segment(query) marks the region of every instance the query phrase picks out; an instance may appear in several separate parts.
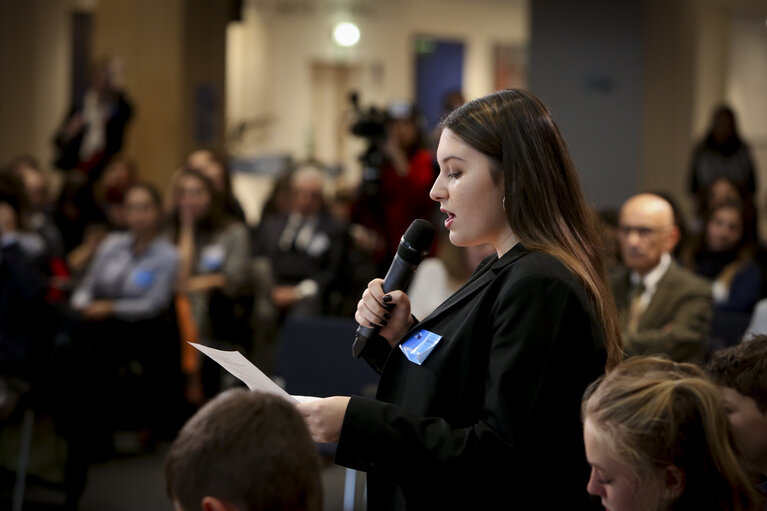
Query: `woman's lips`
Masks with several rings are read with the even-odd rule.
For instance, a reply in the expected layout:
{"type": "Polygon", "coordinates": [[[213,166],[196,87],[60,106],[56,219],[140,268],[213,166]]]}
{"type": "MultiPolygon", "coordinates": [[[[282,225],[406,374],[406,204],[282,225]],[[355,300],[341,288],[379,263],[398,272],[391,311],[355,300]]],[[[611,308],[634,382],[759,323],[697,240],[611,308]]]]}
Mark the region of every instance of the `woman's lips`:
{"type": "Polygon", "coordinates": [[[448,216],[447,217],[444,222],[445,227],[449,229],[455,218],[455,215],[451,213],[447,212],[446,212],[448,216]]]}

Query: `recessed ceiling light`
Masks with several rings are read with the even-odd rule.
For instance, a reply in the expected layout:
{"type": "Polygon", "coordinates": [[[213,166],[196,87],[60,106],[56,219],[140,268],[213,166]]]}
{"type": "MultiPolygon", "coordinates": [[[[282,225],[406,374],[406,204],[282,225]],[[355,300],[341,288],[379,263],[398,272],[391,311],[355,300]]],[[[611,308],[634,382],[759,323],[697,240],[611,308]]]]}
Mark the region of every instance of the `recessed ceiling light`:
{"type": "Polygon", "coordinates": [[[336,25],[333,31],[333,37],[337,44],[344,47],[350,47],[356,45],[360,38],[360,31],[356,24],[349,22],[343,22],[336,25]]]}

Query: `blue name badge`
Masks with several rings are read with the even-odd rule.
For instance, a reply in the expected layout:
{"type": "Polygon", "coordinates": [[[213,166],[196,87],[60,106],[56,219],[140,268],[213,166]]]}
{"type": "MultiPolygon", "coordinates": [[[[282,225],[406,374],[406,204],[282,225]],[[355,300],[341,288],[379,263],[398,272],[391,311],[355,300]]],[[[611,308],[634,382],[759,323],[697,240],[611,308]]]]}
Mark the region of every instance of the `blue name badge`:
{"type": "Polygon", "coordinates": [[[133,281],[136,286],[140,288],[145,288],[150,286],[154,281],[154,275],[152,271],[147,269],[136,269],[133,274],[133,281]]]}
{"type": "Polygon", "coordinates": [[[420,366],[430,354],[442,338],[442,336],[426,330],[421,330],[416,332],[405,341],[398,346],[406,357],[412,362],[420,366]]]}

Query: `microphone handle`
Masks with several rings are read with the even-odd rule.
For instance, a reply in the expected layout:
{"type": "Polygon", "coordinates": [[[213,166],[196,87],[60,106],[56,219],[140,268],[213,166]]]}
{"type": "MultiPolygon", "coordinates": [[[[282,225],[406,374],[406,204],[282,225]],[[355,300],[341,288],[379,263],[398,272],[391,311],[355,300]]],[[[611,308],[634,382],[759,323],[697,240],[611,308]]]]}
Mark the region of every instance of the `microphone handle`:
{"type": "MultiPolygon", "coordinates": [[[[406,261],[396,254],[384,279],[382,286],[384,293],[399,289],[403,290],[406,289],[411,280],[417,266],[406,261]]],[[[370,327],[359,325],[357,329],[352,351],[355,357],[359,357],[364,349],[368,341],[376,336],[382,327],[378,326],[370,327]]],[[[392,306],[386,306],[388,310],[392,306]]]]}

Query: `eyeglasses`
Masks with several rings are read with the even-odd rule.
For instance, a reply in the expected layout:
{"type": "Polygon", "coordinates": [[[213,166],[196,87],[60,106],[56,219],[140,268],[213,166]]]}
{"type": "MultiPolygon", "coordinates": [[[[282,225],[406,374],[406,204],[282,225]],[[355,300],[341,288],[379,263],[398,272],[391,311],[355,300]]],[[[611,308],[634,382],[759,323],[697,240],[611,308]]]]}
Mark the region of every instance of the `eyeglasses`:
{"type": "Polygon", "coordinates": [[[644,239],[649,237],[654,234],[664,231],[670,228],[669,226],[653,228],[649,227],[645,227],[639,226],[640,227],[620,225],[618,228],[618,232],[619,236],[626,238],[630,236],[632,232],[635,232],[640,238],[644,239]]]}

